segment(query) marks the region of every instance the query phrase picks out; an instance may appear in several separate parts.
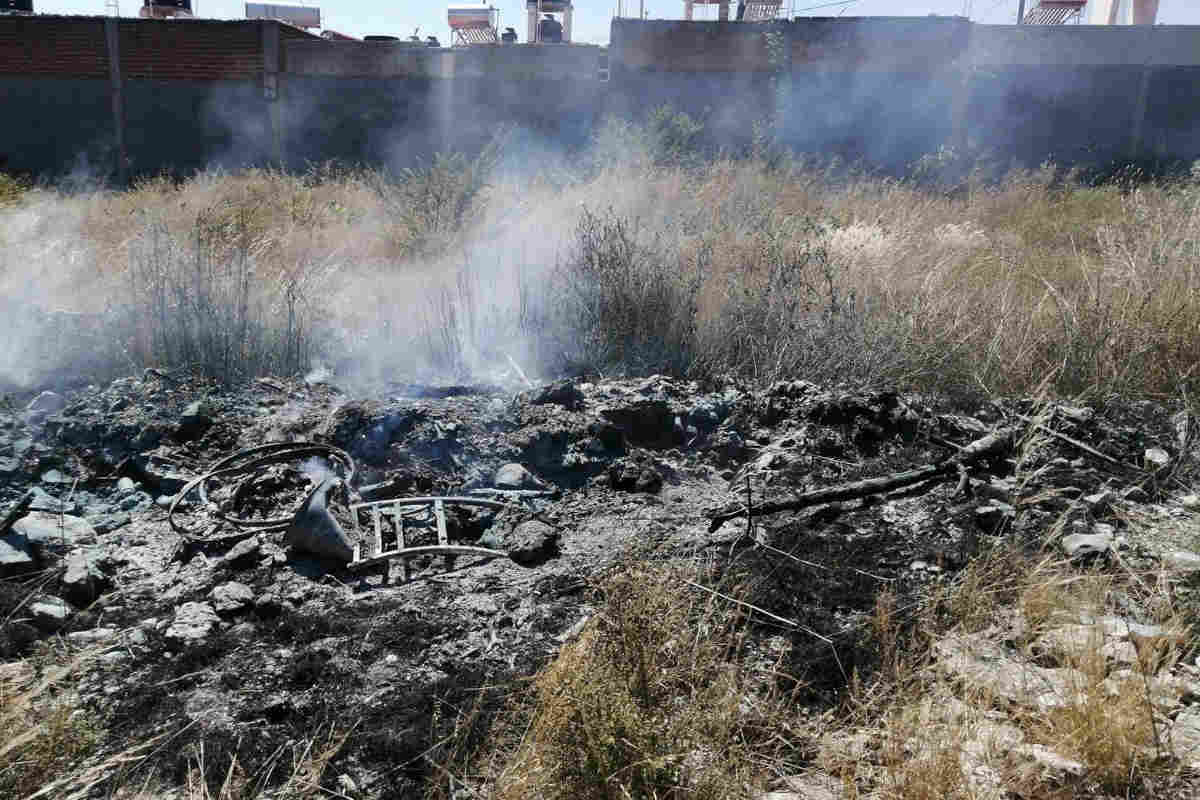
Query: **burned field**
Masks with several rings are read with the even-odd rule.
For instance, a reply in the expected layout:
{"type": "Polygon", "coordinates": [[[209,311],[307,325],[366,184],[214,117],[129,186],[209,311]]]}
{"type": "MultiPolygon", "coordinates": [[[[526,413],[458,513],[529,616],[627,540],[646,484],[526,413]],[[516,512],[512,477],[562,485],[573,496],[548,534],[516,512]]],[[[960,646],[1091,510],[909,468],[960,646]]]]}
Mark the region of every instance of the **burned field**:
{"type": "MultiPolygon", "coordinates": [[[[620,619],[621,575],[653,575],[677,597],[721,605],[738,614],[738,664],[767,660],[753,692],[784,694],[795,719],[840,719],[837,732],[792,722],[772,733],[789,744],[739,792],[808,797],[797,775],[818,776],[841,791],[883,792],[896,762],[882,712],[871,714],[878,746],[852,748],[868,721],[845,715],[866,686],[901,686],[901,651],[963,692],[986,691],[993,713],[1061,707],[1002,672],[1009,660],[1057,687],[1075,671],[1105,681],[1138,666],[1171,696],[1150,702],[1155,758],[1185,768],[1200,734],[1191,704],[1200,694],[1190,646],[1137,586],[1153,573],[1183,603],[1200,562],[1184,535],[1200,501],[1186,489],[1195,468],[1194,420],[1149,402],[1090,408],[1031,402],[993,403],[964,413],[921,396],[825,389],[799,380],[756,390],[732,382],[707,385],[671,379],[565,381],[538,388],[392,386],[365,401],[329,384],[262,378],[235,392],[149,370],[142,377],[12,404],[0,414],[3,717],[15,752],[46,729],[44,708],[64,701],[96,727],[89,746],[31,785],[9,766],[1,779],[20,796],[81,797],[153,784],[163,796],[281,796],[326,791],[345,797],[406,797],[464,792],[538,796],[509,771],[481,767],[535,674],[553,675],[556,660],[575,656],[620,619]],[[1002,551],[1015,571],[1053,559],[1058,575],[1108,576],[1108,594],[1082,618],[1018,623],[1000,602],[964,612],[962,586],[983,581],[1027,611],[1033,595],[997,565],[1002,551]],[[1172,641],[1178,654],[1148,669],[1139,653],[1112,655],[1095,676],[1056,651],[1053,642],[1094,624],[1113,654],[1140,641],[1172,641]]],[[[1079,748],[1047,759],[1035,728],[1013,721],[1020,732],[1005,763],[1046,777],[1066,795],[1115,790],[1079,748]]],[[[954,779],[977,795],[1016,779],[1002,769],[994,781],[965,761],[954,779]]],[[[686,753],[654,782],[702,785],[703,769],[686,753]]],[[[509,763],[529,765],[531,756],[514,743],[509,763]]],[[[972,729],[956,752],[971,753],[972,729]]]]}

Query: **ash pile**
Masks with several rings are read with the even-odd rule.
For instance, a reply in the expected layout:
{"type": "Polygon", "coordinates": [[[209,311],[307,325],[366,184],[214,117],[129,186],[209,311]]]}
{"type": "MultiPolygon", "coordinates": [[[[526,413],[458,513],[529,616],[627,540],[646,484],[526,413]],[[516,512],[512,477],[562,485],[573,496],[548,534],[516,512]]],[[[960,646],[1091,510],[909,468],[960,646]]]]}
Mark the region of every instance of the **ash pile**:
{"type": "MultiPolygon", "coordinates": [[[[152,371],[62,395],[46,392],[0,410],[0,658],[18,666],[49,643],[86,655],[80,701],[112,731],[97,762],[136,741],[172,741],[147,762],[158,774],[178,774],[186,743],[202,740],[261,775],[296,732],[330,724],[352,732],[331,768],[351,796],[404,797],[417,792],[429,768],[429,744],[444,738],[448,708],[468,701],[471,689],[528,676],[547,663],[596,611],[590,582],[628,559],[706,559],[757,574],[753,606],[815,634],[796,639],[792,668],[807,677],[814,705],[833,702],[847,672],[870,661],[855,637],[883,583],[902,596],[916,597],[1001,539],[1050,548],[1082,563],[1169,564],[1183,575],[1200,569],[1200,556],[1177,541],[1140,539],[1128,530],[1131,517],[1190,518],[1200,507],[1194,492],[1196,424],[1190,416],[1148,402],[1092,408],[1019,401],[985,404],[966,413],[923,396],[829,389],[794,380],[762,390],[668,379],[565,381],[516,393],[492,386],[395,386],[375,399],[354,398],[330,384],[263,378],[237,391],[152,371]]],[[[13,666],[11,680],[34,679],[13,666]]]]}

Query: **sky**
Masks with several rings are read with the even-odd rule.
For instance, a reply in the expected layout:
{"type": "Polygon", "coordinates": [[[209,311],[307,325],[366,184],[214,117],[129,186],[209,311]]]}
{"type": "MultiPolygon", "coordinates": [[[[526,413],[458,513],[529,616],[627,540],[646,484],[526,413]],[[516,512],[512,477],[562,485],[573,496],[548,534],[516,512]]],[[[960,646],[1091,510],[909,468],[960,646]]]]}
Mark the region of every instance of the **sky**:
{"type": "MultiPolygon", "coordinates": [[[[356,36],[371,34],[389,34],[407,37],[419,28],[420,36],[437,35],[444,45],[450,43],[450,36],[446,18],[446,0],[404,0],[385,2],[378,0],[309,0],[305,2],[289,1],[293,3],[321,7],[323,27],[356,36]]],[[[895,16],[959,15],[987,24],[1007,24],[1015,22],[1018,0],[851,0],[824,8],[801,9],[829,3],[833,0],[783,0],[794,4],[796,15],[895,16]]],[[[578,42],[608,44],[609,24],[617,6],[617,0],[575,0],[573,39],[578,42]]],[[[107,13],[106,0],[34,0],[35,11],[42,13],[103,15],[107,13]]],[[[1200,24],[1200,4],[1193,0],[1161,0],[1158,20],[1160,24],[1200,24]]],[[[244,3],[240,0],[192,0],[198,17],[244,19],[244,3]]],[[[525,41],[524,0],[491,0],[491,4],[500,11],[500,27],[513,26],[525,41]]],[[[644,0],[647,18],[656,19],[683,19],[683,0],[644,0]]],[[[142,0],[119,0],[121,16],[135,16],[142,0]]],[[[697,18],[717,18],[714,6],[697,9],[697,18]]],[[[627,14],[635,15],[640,0],[624,0],[627,14]]]]}

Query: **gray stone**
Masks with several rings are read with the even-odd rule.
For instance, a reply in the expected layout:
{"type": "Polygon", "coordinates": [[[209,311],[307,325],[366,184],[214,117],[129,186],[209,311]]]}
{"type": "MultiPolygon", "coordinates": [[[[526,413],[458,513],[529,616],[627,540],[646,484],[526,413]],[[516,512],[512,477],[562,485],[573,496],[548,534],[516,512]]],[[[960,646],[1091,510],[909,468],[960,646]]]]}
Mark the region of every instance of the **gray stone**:
{"type": "Polygon", "coordinates": [[[559,533],[555,527],[540,520],[529,520],[517,525],[509,538],[509,556],[514,562],[527,566],[535,565],[543,562],[557,553],[559,533]]]}
{"type": "Polygon", "coordinates": [[[215,610],[220,614],[231,614],[241,610],[253,604],[254,594],[250,587],[240,582],[231,581],[219,585],[210,592],[209,597],[215,610]]]}
{"type": "Polygon", "coordinates": [[[1078,624],[1072,624],[1050,629],[1038,637],[1030,646],[1033,653],[1051,658],[1058,664],[1080,663],[1085,655],[1102,647],[1105,637],[1105,629],[1099,626],[1078,624]]]}
{"type": "Polygon", "coordinates": [[[55,513],[73,513],[76,509],[76,504],[73,503],[68,505],[49,494],[40,487],[35,486],[31,490],[34,496],[30,508],[31,511],[41,511],[55,513]]]}
{"type": "Polygon", "coordinates": [[[141,508],[145,508],[150,506],[152,501],[148,494],[140,491],[136,491],[121,498],[117,505],[121,511],[132,511],[141,508]]]}
{"type": "Polygon", "coordinates": [[[217,629],[220,619],[210,604],[199,602],[186,602],[178,608],[173,621],[166,630],[164,635],[167,641],[177,645],[185,646],[202,642],[217,629]]]}
{"type": "Polygon", "coordinates": [[[72,479],[64,474],[58,469],[50,469],[40,475],[40,480],[45,483],[56,484],[67,484],[71,483],[72,479]]]}
{"type": "Polygon", "coordinates": [[[36,560],[28,540],[23,536],[11,533],[0,539],[0,576],[10,576],[33,570],[36,560]]]}
{"type": "Polygon", "coordinates": [[[54,550],[65,550],[81,544],[93,543],[96,539],[96,533],[93,527],[83,519],[69,514],[59,514],[35,510],[13,523],[12,531],[23,536],[34,546],[54,550]]]}
{"type": "Polygon", "coordinates": [[[14,457],[0,457],[0,477],[11,477],[18,474],[21,469],[21,464],[19,459],[14,457]]]}
{"type": "Polygon", "coordinates": [[[213,423],[210,407],[203,401],[198,401],[193,402],[186,407],[181,415],[174,434],[175,439],[179,441],[189,441],[200,438],[213,423]]]}
{"type": "Polygon", "coordinates": [[[98,535],[104,535],[127,525],[131,522],[131,516],[127,513],[103,513],[86,517],[87,522],[92,525],[98,535]]]}
{"type": "Polygon", "coordinates": [[[1185,707],[1176,717],[1171,728],[1171,734],[1169,738],[1177,758],[1183,763],[1194,769],[1200,768],[1200,707],[1185,707]]]}
{"type": "Polygon", "coordinates": [[[79,549],[70,553],[66,559],[66,569],[60,583],[60,589],[67,599],[79,606],[87,606],[111,586],[111,581],[104,568],[103,555],[88,549],[79,549]]]}
{"type": "Polygon", "coordinates": [[[1200,494],[1190,493],[1179,498],[1180,506],[1188,510],[1200,510],[1200,494]]]}
{"type": "Polygon", "coordinates": [[[73,613],[73,609],[67,602],[60,598],[52,596],[41,596],[31,602],[28,610],[33,620],[34,625],[45,632],[55,632],[59,630],[65,625],[68,618],[73,613]]]}
{"type": "Polygon", "coordinates": [[[1104,490],[1093,494],[1085,495],[1082,499],[1085,504],[1094,512],[1101,512],[1111,506],[1115,496],[1111,491],[1104,490]]]}
{"type": "Polygon", "coordinates": [[[1093,419],[1095,413],[1093,409],[1089,407],[1078,407],[1060,406],[1056,409],[1060,415],[1078,424],[1085,424],[1093,419]]]}
{"type": "Polygon", "coordinates": [[[1016,752],[1028,758],[1038,766],[1045,777],[1058,781],[1062,780],[1067,774],[1079,777],[1085,774],[1085,766],[1080,762],[1065,757],[1041,744],[1034,743],[1021,745],[1016,748],[1016,752]]]}
{"type": "Polygon", "coordinates": [[[1132,486],[1122,492],[1122,498],[1127,501],[1138,503],[1144,503],[1148,501],[1149,497],[1145,490],[1138,486],[1132,486]]]}
{"type": "Polygon", "coordinates": [[[844,796],[842,782],[828,774],[820,773],[786,776],[779,779],[780,790],[761,795],[762,800],[781,800],[781,798],[797,798],[801,800],[838,800],[844,796]]]}
{"type": "Polygon", "coordinates": [[[135,491],[136,487],[136,484],[133,479],[127,476],[124,476],[119,479],[116,486],[118,493],[125,494],[135,491]]]}
{"type": "Polygon", "coordinates": [[[974,516],[975,521],[982,531],[993,534],[998,533],[1006,529],[1016,517],[1015,507],[993,499],[986,505],[976,508],[974,516]]]}
{"type": "Polygon", "coordinates": [[[251,566],[256,563],[262,551],[260,538],[255,536],[237,543],[229,550],[221,560],[221,564],[230,568],[243,568],[251,566]]]}
{"type": "Polygon", "coordinates": [[[1174,550],[1163,554],[1162,559],[1163,564],[1175,571],[1188,573],[1198,571],[1200,571],[1200,555],[1190,551],[1182,550],[1174,550]]]}
{"type": "Polygon", "coordinates": [[[1170,456],[1166,451],[1160,448],[1150,448],[1145,450],[1144,455],[1144,462],[1147,469],[1155,470],[1164,468],[1168,466],[1170,462],[1170,456]]]}
{"type": "Polygon", "coordinates": [[[116,630],[112,628],[96,628],[87,630],[74,632],[67,634],[67,639],[75,644],[83,646],[95,644],[111,640],[116,636],[116,630]]]}
{"type": "Polygon", "coordinates": [[[349,563],[353,556],[353,544],[327,508],[327,496],[330,490],[340,485],[338,478],[327,478],[299,509],[295,515],[285,535],[285,542],[293,549],[349,563]]]}
{"type": "Polygon", "coordinates": [[[1113,535],[1105,533],[1095,533],[1091,534],[1072,534],[1062,538],[1061,545],[1065,553],[1071,557],[1085,557],[1098,555],[1109,552],[1113,545],[1113,535]]]}
{"type": "Polygon", "coordinates": [[[538,489],[543,485],[538,479],[521,464],[513,463],[508,463],[498,469],[493,479],[494,487],[502,489],[538,489]]]}
{"type": "Polygon", "coordinates": [[[66,407],[66,400],[60,395],[51,391],[41,391],[26,407],[26,411],[38,413],[45,415],[57,413],[66,407]]]}
{"type": "Polygon", "coordinates": [[[1042,711],[1075,704],[1079,700],[1078,689],[1087,685],[1087,678],[1079,671],[1068,668],[1046,668],[1019,660],[1000,645],[988,638],[995,632],[986,631],[981,633],[949,636],[935,643],[934,650],[941,668],[971,688],[988,692],[994,697],[1003,698],[1018,705],[1042,711]]]}

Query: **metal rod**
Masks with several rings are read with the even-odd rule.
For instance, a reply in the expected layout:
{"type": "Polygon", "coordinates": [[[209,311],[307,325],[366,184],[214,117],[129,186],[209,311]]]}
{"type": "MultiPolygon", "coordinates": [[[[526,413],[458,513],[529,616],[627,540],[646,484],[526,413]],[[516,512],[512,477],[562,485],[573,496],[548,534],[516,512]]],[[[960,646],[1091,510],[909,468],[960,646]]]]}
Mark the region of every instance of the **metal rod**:
{"type": "MultiPolygon", "coordinates": [[[[393,512],[397,534],[397,548],[402,551],[407,546],[404,533],[404,516],[401,511],[401,508],[398,499],[393,507],[393,512]]],[[[407,562],[401,559],[400,569],[401,571],[401,580],[407,582],[409,576],[407,562]]]]}
{"type": "Polygon", "coordinates": [[[1022,24],[1025,16],[1025,0],[1019,0],[1018,6],[1017,23],[1018,25],[1022,24]]]}
{"type": "Polygon", "coordinates": [[[349,564],[348,568],[352,570],[361,569],[396,559],[402,560],[423,555],[472,555],[490,558],[507,558],[508,554],[504,552],[481,547],[462,545],[429,545],[403,549],[349,564]]]}
{"type": "MultiPolygon", "coordinates": [[[[434,504],[434,510],[437,528],[438,543],[441,547],[449,544],[448,535],[444,511],[444,505],[442,499],[437,499],[434,504]]],[[[444,566],[448,569],[451,565],[450,556],[444,557],[444,566]]]]}
{"type": "Polygon", "coordinates": [[[374,538],[374,554],[378,555],[383,552],[382,544],[381,515],[379,507],[372,508],[374,538]]]}
{"type": "Polygon", "coordinates": [[[477,497],[457,496],[422,496],[418,497],[398,498],[393,499],[360,503],[351,506],[352,509],[371,507],[376,505],[391,504],[397,507],[417,505],[432,505],[439,500],[446,504],[476,506],[500,509],[517,508],[512,504],[477,497]]]}

